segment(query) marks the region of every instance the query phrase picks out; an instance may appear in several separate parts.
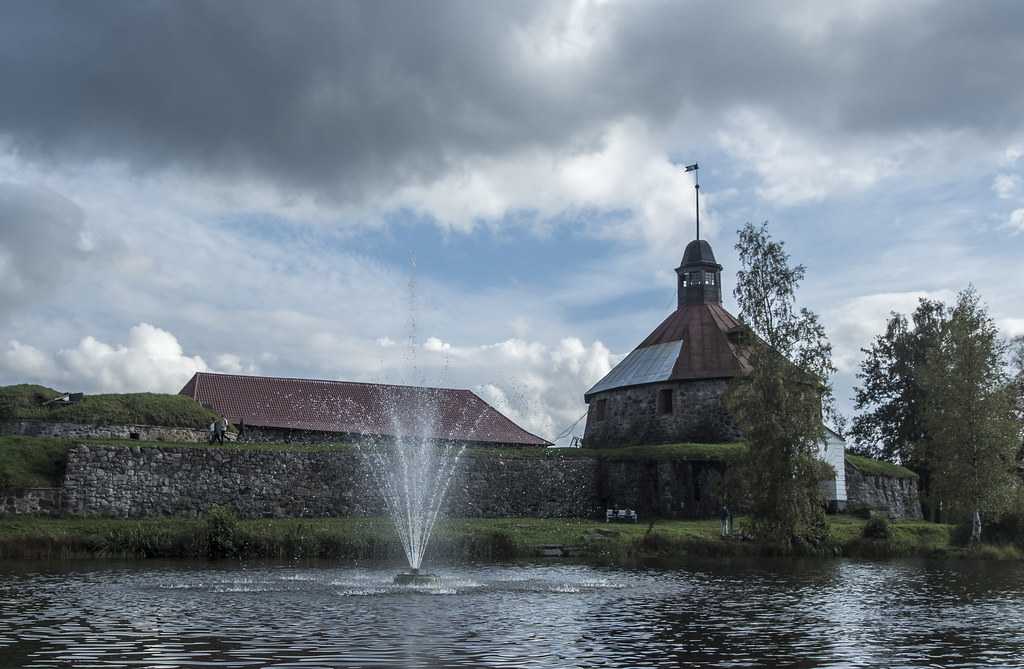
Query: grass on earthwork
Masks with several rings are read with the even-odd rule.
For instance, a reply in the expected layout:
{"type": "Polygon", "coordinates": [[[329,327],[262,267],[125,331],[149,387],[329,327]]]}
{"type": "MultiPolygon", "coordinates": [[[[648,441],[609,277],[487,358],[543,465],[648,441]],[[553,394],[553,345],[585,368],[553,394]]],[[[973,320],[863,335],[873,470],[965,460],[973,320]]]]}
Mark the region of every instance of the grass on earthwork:
{"type": "Polygon", "coordinates": [[[136,424],[175,427],[204,428],[216,419],[217,415],[186,396],[148,393],[86,395],[81,401],[74,404],[56,404],[44,406],[44,402],[60,396],[61,392],[39,385],[20,384],[0,387],[0,420],[11,419],[25,419],[88,424],[136,424]]]}
{"type": "Polygon", "coordinates": [[[66,459],[66,450],[70,442],[62,439],[12,436],[1,436],[0,441],[0,488],[23,488],[56,487],[60,485],[63,478],[66,459]]]}
{"type": "Polygon", "coordinates": [[[847,463],[853,466],[864,474],[869,475],[884,476],[892,478],[917,479],[918,475],[908,468],[888,462],[857,455],[850,453],[846,453],[845,457],[847,463]]]}
{"type": "Polygon", "coordinates": [[[466,455],[474,457],[539,458],[551,459],[598,458],[612,461],[619,460],[704,460],[731,461],[740,457],[747,447],[742,443],[709,444],[695,443],[675,443],[673,444],[646,445],[604,449],[578,448],[492,448],[484,447],[467,449],[466,455]]]}

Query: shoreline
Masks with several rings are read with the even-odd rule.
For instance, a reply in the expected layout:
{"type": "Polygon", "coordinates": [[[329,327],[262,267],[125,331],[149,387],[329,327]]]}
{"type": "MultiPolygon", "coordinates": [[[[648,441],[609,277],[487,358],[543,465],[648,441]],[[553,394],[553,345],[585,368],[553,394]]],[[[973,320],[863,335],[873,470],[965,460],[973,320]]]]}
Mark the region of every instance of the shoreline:
{"type": "MultiPolygon", "coordinates": [[[[637,524],[616,524],[580,519],[499,518],[493,519],[446,519],[437,524],[428,552],[431,558],[451,564],[553,557],[588,563],[629,566],[652,560],[668,562],[696,557],[729,558],[898,558],[1024,560],[1024,553],[1016,546],[981,545],[970,549],[951,544],[953,526],[917,521],[893,521],[890,540],[865,539],[861,536],[866,520],[850,516],[830,516],[830,542],[812,549],[797,550],[720,536],[718,520],[662,520],[637,524]]],[[[240,520],[223,511],[198,519],[172,518],[115,519],[26,516],[0,518],[0,560],[163,559],[210,560],[329,560],[364,563],[399,564],[405,556],[389,518],[305,518],[240,520]]]]}

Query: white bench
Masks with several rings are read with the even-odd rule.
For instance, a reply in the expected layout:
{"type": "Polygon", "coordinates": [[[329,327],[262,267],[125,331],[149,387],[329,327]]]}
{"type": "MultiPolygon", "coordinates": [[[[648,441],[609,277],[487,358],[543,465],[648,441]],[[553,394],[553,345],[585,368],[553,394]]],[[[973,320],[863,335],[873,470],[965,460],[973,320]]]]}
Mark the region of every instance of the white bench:
{"type": "Polygon", "coordinates": [[[638,522],[638,515],[636,511],[631,509],[606,509],[606,522],[638,522]]]}

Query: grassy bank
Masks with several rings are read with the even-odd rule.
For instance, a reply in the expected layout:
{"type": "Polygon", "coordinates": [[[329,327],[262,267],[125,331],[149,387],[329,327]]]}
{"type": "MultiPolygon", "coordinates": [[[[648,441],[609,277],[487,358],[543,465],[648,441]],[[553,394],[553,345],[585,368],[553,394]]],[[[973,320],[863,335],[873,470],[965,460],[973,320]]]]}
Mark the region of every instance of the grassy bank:
{"type": "MultiPolygon", "coordinates": [[[[0,559],[132,558],[327,559],[347,561],[401,562],[402,549],[390,521],[382,518],[235,520],[228,514],[215,514],[203,519],[160,518],[132,520],[24,517],[0,520],[0,559]]],[[[680,559],[689,556],[749,556],[785,554],[778,548],[732,538],[722,540],[716,520],[684,521],[658,521],[651,527],[645,524],[607,524],[590,520],[508,518],[504,519],[455,519],[443,521],[436,529],[429,552],[432,560],[451,563],[537,557],[557,546],[568,556],[582,561],[631,564],[651,558],[680,559]]],[[[950,545],[951,526],[914,521],[892,523],[892,538],[882,541],[862,538],[865,520],[840,515],[830,519],[832,543],[816,555],[880,558],[907,556],[949,558],[1021,559],[1022,553],[1013,547],[983,546],[974,550],[950,545]]]]}
{"type": "Polygon", "coordinates": [[[72,404],[43,404],[63,394],[55,390],[37,385],[20,384],[0,387],[0,420],[13,419],[43,420],[57,422],[112,425],[117,424],[137,424],[176,427],[204,428],[217,418],[215,413],[204,408],[189,397],[179,395],[144,393],[87,395],[79,402],[72,404]]]}
{"type": "Polygon", "coordinates": [[[850,453],[845,453],[846,462],[854,467],[866,475],[881,476],[892,478],[914,479],[918,479],[918,474],[907,468],[896,464],[850,453]]]}

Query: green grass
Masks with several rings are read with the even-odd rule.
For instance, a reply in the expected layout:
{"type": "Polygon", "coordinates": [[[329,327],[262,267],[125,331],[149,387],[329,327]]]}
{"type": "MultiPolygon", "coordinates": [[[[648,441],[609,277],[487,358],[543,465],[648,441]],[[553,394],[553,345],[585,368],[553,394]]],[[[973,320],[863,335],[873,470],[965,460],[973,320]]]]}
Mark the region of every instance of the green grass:
{"type": "Polygon", "coordinates": [[[62,439],[10,436],[0,437],[0,488],[21,488],[54,487],[59,486],[63,478],[66,459],[66,450],[70,442],[62,439]]]}
{"type": "MultiPolygon", "coordinates": [[[[0,558],[38,559],[51,558],[207,558],[215,545],[227,557],[247,559],[324,559],[401,563],[401,546],[390,520],[383,518],[339,518],[232,520],[215,527],[206,519],[161,518],[135,519],[15,517],[0,520],[0,558]]],[[[439,522],[430,546],[430,559],[447,563],[537,557],[542,545],[570,546],[573,557],[582,561],[629,564],[650,559],[670,560],[694,556],[761,556],[781,554],[776,547],[719,536],[718,520],[658,520],[653,523],[613,524],[583,519],[502,518],[498,519],[450,519],[439,522]]],[[[951,526],[915,521],[892,522],[893,537],[889,542],[862,539],[864,520],[850,516],[831,516],[829,520],[832,542],[819,556],[843,555],[852,557],[885,558],[908,556],[974,559],[1022,559],[1021,550],[1008,546],[983,546],[967,549],[950,545],[951,526]]],[[[743,528],[748,519],[737,517],[737,527],[743,528]]]]}
{"type": "Polygon", "coordinates": [[[632,446],[617,448],[596,449],[590,448],[488,448],[484,447],[467,449],[467,455],[476,456],[518,458],[601,458],[611,460],[651,459],[656,460],[700,460],[731,461],[741,456],[747,447],[742,443],[707,444],[697,443],[675,443],[669,444],[632,446]]]}
{"type": "Polygon", "coordinates": [[[846,453],[846,462],[865,474],[870,475],[883,476],[892,478],[917,479],[918,475],[910,469],[888,462],[857,455],[850,453],[846,453]]]}
{"type": "Polygon", "coordinates": [[[60,395],[57,391],[42,386],[22,384],[11,386],[0,387],[0,419],[26,419],[91,424],[137,424],[176,427],[205,428],[217,417],[215,413],[206,409],[190,398],[182,395],[155,394],[151,393],[86,395],[82,401],[74,404],[42,406],[44,402],[60,395]]]}

